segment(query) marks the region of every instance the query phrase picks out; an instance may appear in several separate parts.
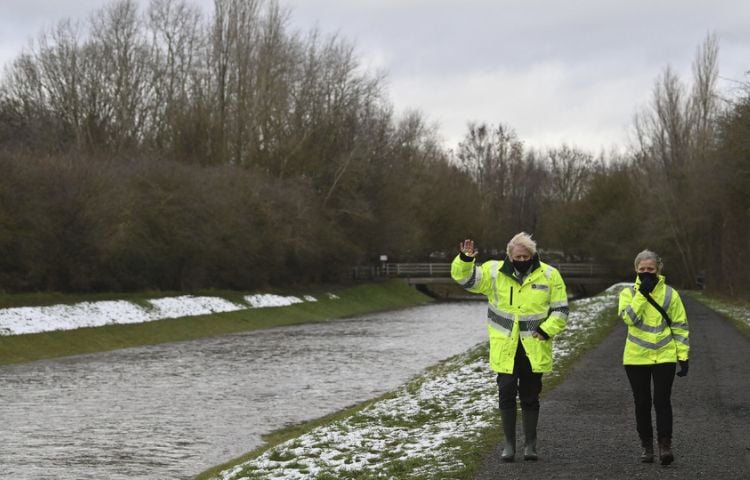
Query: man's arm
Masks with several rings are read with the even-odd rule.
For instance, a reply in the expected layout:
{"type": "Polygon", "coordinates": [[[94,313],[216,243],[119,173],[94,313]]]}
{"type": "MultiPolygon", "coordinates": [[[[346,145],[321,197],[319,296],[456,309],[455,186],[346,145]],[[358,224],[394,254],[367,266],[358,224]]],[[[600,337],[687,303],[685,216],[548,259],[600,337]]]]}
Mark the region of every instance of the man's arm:
{"type": "Polygon", "coordinates": [[[454,259],[451,265],[451,277],[460,285],[467,290],[473,293],[481,293],[489,296],[491,288],[491,275],[489,270],[475,265],[478,252],[475,247],[473,240],[467,239],[459,245],[459,254],[454,259]]]}
{"type": "Polygon", "coordinates": [[[553,269],[550,281],[550,286],[551,290],[550,297],[549,314],[547,318],[537,329],[536,334],[540,336],[545,340],[553,337],[564,330],[566,328],[569,311],[567,296],[567,290],[561,275],[557,269],[553,269]]]}

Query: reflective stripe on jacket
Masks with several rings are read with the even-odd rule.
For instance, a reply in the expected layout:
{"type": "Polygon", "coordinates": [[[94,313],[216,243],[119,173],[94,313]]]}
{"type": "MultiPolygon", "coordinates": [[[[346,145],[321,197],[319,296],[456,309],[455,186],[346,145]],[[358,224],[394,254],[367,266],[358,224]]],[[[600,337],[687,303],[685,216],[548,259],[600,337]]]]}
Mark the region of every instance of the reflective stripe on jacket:
{"type": "Polygon", "coordinates": [[[679,360],[689,360],[689,328],[683,304],[677,291],[665,283],[665,277],[659,274],[659,281],[650,295],[667,313],[672,323],[671,328],[658,310],[639,292],[640,282],[639,278],[633,287],[625,288],[620,292],[618,310],[619,315],[628,327],[628,331],[623,356],[623,364],[628,365],[648,365],[662,363],[673,363],[679,360]]]}
{"type": "Polygon", "coordinates": [[[490,345],[490,368],[498,373],[512,373],[517,346],[520,338],[534,373],[545,373],[552,371],[552,338],[565,329],[568,315],[567,291],[561,275],[556,268],[541,262],[535,256],[535,262],[521,284],[514,276],[511,262],[489,261],[477,267],[474,261],[463,261],[460,255],[453,260],[451,271],[452,278],[470,292],[484,294],[488,300],[488,330],[490,345]],[[532,334],[538,326],[550,337],[547,341],[533,338],[532,334]]]}

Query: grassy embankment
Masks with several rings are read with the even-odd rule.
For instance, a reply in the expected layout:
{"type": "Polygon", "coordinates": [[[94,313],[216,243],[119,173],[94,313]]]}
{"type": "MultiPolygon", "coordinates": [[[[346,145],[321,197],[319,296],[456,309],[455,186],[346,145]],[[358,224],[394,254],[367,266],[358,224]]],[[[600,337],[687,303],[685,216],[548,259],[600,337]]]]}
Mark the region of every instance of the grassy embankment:
{"type": "MultiPolygon", "coordinates": [[[[283,292],[284,295],[312,295],[317,298],[318,302],[306,302],[285,307],[252,309],[243,299],[244,293],[220,291],[190,292],[195,295],[204,295],[220,297],[249,308],[245,310],[133,324],[116,325],[21,335],[0,336],[0,365],[4,365],[73,355],[106,351],[131,347],[188,340],[278,326],[317,322],[378,311],[401,308],[426,303],[432,300],[399,280],[357,286],[319,291],[283,292]],[[333,293],[340,298],[330,299],[328,293],[333,293]]],[[[126,300],[148,308],[148,298],[160,298],[171,295],[162,293],[120,295],[108,294],[81,296],[56,294],[0,295],[0,308],[62,304],[71,304],[83,301],[116,300],[126,300]]]]}
{"type": "Polygon", "coordinates": [[[750,301],[744,301],[725,297],[721,297],[715,294],[708,294],[702,291],[691,291],[687,293],[694,299],[702,303],[720,314],[746,336],[750,337],[750,301]]]}
{"type": "MultiPolygon", "coordinates": [[[[436,365],[418,378],[394,392],[326,417],[277,432],[264,438],[267,443],[263,447],[200,474],[198,480],[215,478],[224,470],[262,456],[273,462],[283,463],[304,477],[293,476],[288,478],[303,478],[312,471],[306,461],[311,456],[298,453],[305,450],[315,457],[325,451],[327,457],[340,458],[347,479],[372,479],[374,470],[382,478],[430,479],[437,471],[442,478],[472,479],[481,466],[485,457],[502,438],[502,430],[495,410],[496,394],[493,375],[488,374],[486,366],[487,346],[483,345],[436,365]],[[430,443],[432,435],[445,435],[452,424],[456,429],[442,445],[419,450],[419,444],[430,443]],[[377,429],[375,443],[385,442],[385,448],[373,448],[365,438],[377,429]],[[419,406],[416,414],[399,412],[398,405],[415,405],[419,406]],[[354,445],[341,446],[353,438],[354,445]],[[328,443],[334,438],[339,438],[336,445],[328,443]],[[443,397],[443,390],[455,390],[443,397]],[[404,449],[416,448],[405,455],[404,449]],[[466,375],[467,369],[475,373],[466,375]]],[[[548,392],[564,378],[566,372],[580,356],[600,343],[616,324],[616,298],[611,295],[600,300],[607,306],[599,313],[591,316],[582,312],[583,324],[562,334],[560,340],[565,346],[565,353],[558,357],[555,372],[545,376],[544,392],[548,392]]],[[[229,477],[269,478],[287,474],[290,470],[267,472],[248,465],[229,477]]],[[[313,477],[319,480],[339,479],[343,472],[319,464],[320,471],[313,477]]]]}

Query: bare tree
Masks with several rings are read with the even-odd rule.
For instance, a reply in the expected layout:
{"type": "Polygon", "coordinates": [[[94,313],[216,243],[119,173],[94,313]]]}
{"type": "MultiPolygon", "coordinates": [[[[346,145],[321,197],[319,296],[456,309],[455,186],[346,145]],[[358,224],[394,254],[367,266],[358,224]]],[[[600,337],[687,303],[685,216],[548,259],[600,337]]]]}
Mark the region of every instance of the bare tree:
{"type": "Polygon", "coordinates": [[[30,115],[52,115],[58,118],[61,126],[61,138],[57,139],[61,143],[70,137],[76,145],[81,146],[86,143],[84,116],[81,100],[83,87],[82,76],[84,59],[81,53],[81,25],[68,20],[63,20],[55,28],[40,34],[36,42],[31,44],[30,52],[22,55],[16,59],[9,77],[9,92],[12,97],[17,99],[25,112],[30,115]]]}
{"type": "Polygon", "coordinates": [[[508,237],[512,232],[521,229],[533,230],[538,217],[538,202],[542,200],[543,189],[541,185],[547,180],[543,168],[533,152],[525,153],[523,144],[512,129],[501,124],[494,128],[486,125],[471,123],[465,140],[459,143],[457,155],[458,162],[470,173],[477,183],[482,199],[481,211],[487,230],[486,237],[496,239],[508,237]]]}
{"type": "Polygon", "coordinates": [[[699,157],[698,161],[702,161],[702,157],[706,155],[708,149],[714,146],[717,116],[721,113],[717,89],[719,44],[718,37],[714,34],[708,34],[703,43],[698,49],[692,66],[694,82],[690,100],[691,104],[690,112],[693,117],[690,122],[694,125],[694,131],[692,136],[694,157],[699,157]]]}
{"type": "Polygon", "coordinates": [[[195,133],[189,129],[190,104],[199,101],[193,93],[200,88],[199,84],[202,47],[201,15],[199,10],[182,0],[152,0],[147,12],[148,24],[151,35],[151,73],[154,85],[152,97],[147,102],[149,138],[156,149],[178,151],[182,154],[187,154],[181,146],[186,139],[195,133]]]}
{"type": "Polygon", "coordinates": [[[638,143],[635,160],[643,175],[645,189],[643,194],[648,196],[660,223],[665,226],[662,240],[670,242],[676,251],[684,274],[687,278],[694,278],[702,258],[704,236],[702,232],[705,208],[699,208],[705,197],[705,190],[699,187],[706,182],[705,157],[714,136],[716,108],[716,86],[718,45],[714,36],[709,35],[698,52],[693,67],[694,77],[691,95],[687,95],[687,89],[668,66],[655,85],[651,109],[636,119],[635,127],[638,143]]]}
{"type": "Polygon", "coordinates": [[[99,13],[91,17],[91,41],[101,56],[101,67],[105,76],[105,89],[99,93],[104,96],[112,114],[109,127],[109,145],[114,151],[139,145],[143,139],[145,123],[148,117],[146,109],[148,104],[147,100],[154,95],[154,83],[150,68],[149,49],[139,16],[137,3],[133,0],[121,0],[107,6],[99,13]]]}
{"type": "Polygon", "coordinates": [[[575,148],[564,145],[558,148],[548,150],[545,155],[549,165],[550,186],[551,185],[550,197],[553,201],[566,204],[579,199],[583,196],[590,181],[590,177],[593,172],[595,164],[594,158],[591,154],[575,148]]]}

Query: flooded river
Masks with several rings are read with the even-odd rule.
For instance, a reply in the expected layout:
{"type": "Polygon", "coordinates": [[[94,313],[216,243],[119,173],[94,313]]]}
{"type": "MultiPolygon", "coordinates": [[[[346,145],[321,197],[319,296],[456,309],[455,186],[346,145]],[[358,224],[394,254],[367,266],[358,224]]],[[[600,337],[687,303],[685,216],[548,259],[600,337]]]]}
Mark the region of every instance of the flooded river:
{"type": "Polygon", "coordinates": [[[188,479],[207,468],[240,455],[262,444],[262,435],[283,427],[322,416],[387,392],[420,373],[426,367],[486,340],[485,318],[486,304],[480,301],[431,305],[311,325],[285,327],[199,340],[0,367],[0,473],[9,480],[81,480],[188,479]]]}

